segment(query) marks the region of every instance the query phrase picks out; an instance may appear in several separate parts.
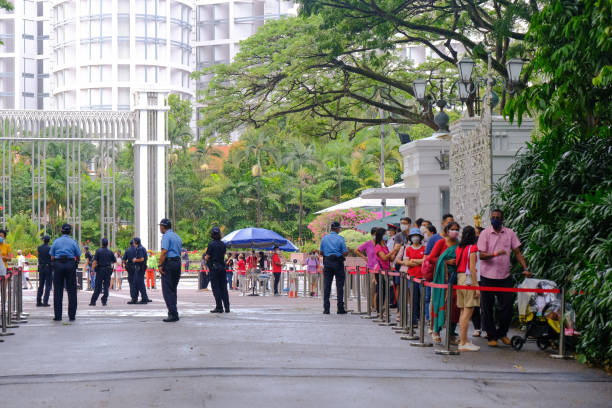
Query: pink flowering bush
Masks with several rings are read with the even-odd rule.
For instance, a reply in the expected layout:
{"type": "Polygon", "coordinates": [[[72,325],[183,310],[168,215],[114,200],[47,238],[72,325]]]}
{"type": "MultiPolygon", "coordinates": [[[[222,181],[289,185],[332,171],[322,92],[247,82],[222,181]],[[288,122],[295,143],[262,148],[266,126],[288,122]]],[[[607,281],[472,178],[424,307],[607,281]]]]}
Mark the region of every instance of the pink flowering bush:
{"type": "MultiPolygon", "coordinates": [[[[339,221],[343,228],[352,228],[361,224],[382,218],[382,211],[373,212],[358,208],[356,209],[337,210],[332,212],[322,214],[316,217],[308,226],[314,236],[313,241],[318,243],[324,235],[329,232],[330,224],[334,221],[339,221]]],[[[392,213],[386,212],[387,217],[392,213]]]]}

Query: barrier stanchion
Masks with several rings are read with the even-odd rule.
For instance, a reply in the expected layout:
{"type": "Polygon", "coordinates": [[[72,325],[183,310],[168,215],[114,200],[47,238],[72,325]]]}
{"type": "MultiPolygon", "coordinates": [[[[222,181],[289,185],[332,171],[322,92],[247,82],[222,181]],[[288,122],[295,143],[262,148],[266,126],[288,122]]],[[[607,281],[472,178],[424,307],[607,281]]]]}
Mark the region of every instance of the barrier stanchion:
{"type": "Polygon", "coordinates": [[[17,307],[17,318],[23,322],[25,323],[28,321],[24,319],[30,314],[23,312],[23,269],[19,267],[18,281],[19,289],[18,294],[19,292],[17,307]]]}
{"type": "Polygon", "coordinates": [[[7,273],[6,278],[6,285],[8,289],[7,302],[7,314],[6,312],[7,320],[7,328],[18,328],[19,326],[13,323],[14,296],[14,278],[12,270],[11,272],[7,273]]]}
{"type": "Polygon", "coordinates": [[[407,302],[406,325],[405,336],[400,337],[400,339],[405,340],[417,340],[420,338],[414,334],[414,330],[413,323],[414,307],[413,303],[414,295],[414,279],[412,276],[408,276],[407,284],[409,285],[409,298],[407,302]]]}
{"type": "Polygon", "coordinates": [[[377,296],[377,309],[376,314],[372,321],[377,323],[384,321],[383,316],[383,311],[384,307],[383,303],[384,301],[382,296],[383,292],[383,272],[379,269],[375,272],[378,276],[378,287],[375,291],[377,296]]]}
{"type": "Polygon", "coordinates": [[[348,306],[350,286],[350,274],[347,269],[348,268],[344,267],[345,277],[344,298],[344,305],[345,309],[348,313],[352,313],[352,311],[348,306]]]}
{"type": "Polygon", "coordinates": [[[420,300],[419,304],[420,308],[419,329],[419,341],[410,343],[411,346],[420,347],[431,347],[434,345],[429,342],[425,342],[425,293],[426,289],[425,285],[425,281],[421,278],[420,287],[420,300]]]}
{"type": "Polygon", "coordinates": [[[357,299],[357,313],[355,314],[361,315],[365,314],[362,311],[361,289],[362,274],[361,273],[360,267],[356,267],[356,271],[357,299]]]}
{"type": "Polygon", "coordinates": [[[7,278],[5,274],[5,276],[0,276],[0,292],[1,314],[1,329],[0,336],[6,336],[13,335],[15,334],[7,331],[8,325],[7,318],[6,301],[7,278]]]}
{"type": "Polygon", "coordinates": [[[560,324],[559,343],[558,354],[551,355],[552,358],[559,359],[570,359],[574,357],[566,355],[565,348],[565,311],[566,313],[565,306],[565,288],[561,288],[560,292],[561,298],[561,309],[560,324]]]}
{"type": "Polygon", "coordinates": [[[397,306],[397,327],[394,327],[394,331],[401,334],[405,334],[406,326],[406,300],[407,296],[406,287],[406,272],[400,270],[400,280],[398,293],[397,306]]]}
{"type": "Polygon", "coordinates": [[[384,286],[385,288],[385,299],[384,303],[385,307],[385,311],[383,317],[383,321],[378,325],[383,326],[394,326],[397,324],[390,321],[390,278],[389,271],[385,271],[385,282],[384,286]]]}
{"type": "Polygon", "coordinates": [[[362,316],[362,318],[367,319],[372,319],[376,317],[372,315],[372,300],[373,302],[372,295],[372,275],[370,270],[369,267],[366,267],[366,284],[367,282],[366,288],[367,286],[366,303],[367,311],[365,316],[362,316]]]}
{"type": "Polygon", "coordinates": [[[446,291],[446,297],[445,320],[446,330],[445,334],[446,348],[444,349],[439,349],[435,350],[435,354],[448,355],[458,355],[461,353],[457,350],[451,350],[450,345],[450,333],[452,301],[452,290],[453,286],[450,277],[449,280],[446,291]]]}

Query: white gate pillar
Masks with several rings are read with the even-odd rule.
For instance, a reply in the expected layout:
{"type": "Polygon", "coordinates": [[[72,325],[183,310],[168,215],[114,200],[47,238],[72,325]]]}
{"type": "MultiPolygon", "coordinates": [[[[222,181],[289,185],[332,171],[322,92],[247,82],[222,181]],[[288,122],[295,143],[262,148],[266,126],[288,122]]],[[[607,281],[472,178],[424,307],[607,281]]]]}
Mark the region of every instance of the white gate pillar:
{"type": "Polygon", "coordinates": [[[166,167],[167,163],[166,150],[169,143],[167,135],[166,119],[168,108],[166,100],[169,92],[162,90],[149,91],[143,90],[134,91],[134,108],[138,113],[138,132],[134,147],[134,172],[135,182],[134,187],[135,235],[140,237],[143,246],[148,249],[159,250],[161,238],[158,225],[159,221],[166,216],[166,167]]]}

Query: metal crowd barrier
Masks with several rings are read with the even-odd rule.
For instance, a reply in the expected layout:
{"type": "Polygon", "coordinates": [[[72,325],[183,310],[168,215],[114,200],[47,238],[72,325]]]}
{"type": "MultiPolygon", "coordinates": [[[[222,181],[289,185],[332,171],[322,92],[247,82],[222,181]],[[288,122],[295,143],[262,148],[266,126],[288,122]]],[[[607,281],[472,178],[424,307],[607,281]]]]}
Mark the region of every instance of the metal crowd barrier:
{"type": "MultiPolygon", "coordinates": [[[[1,327],[0,332],[1,337],[14,335],[14,333],[7,330],[20,327],[15,323],[24,323],[28,322],[24,318],[29,314],[23,313],[23,281],[22,268],[9,268],[6,275],[0,277],[0,313],[1,311],[0,323],[1,327]]],[[[4,341],[2,338],[0,342],[4,341]]]]}
{"type": "MultiPolygon", "coordinates": [[[[404,336],[399,337],[404,340],[416,340],[409,343],[412,347],[430,347],[434,345],[425,338],[425,299],[426,287],[441,289],[445,290],[445,339],[443,348],[434,350],[435,354],[448,355],[459,355],[459,351],[451,348],[450,329],[452,304],[452,290],[459,290],[500,291],[515,292],[561,293],[561,309],[559,343],[558,354],[551,355],[552,358],[561,359],[572,358],[566,354],[565,345],[565,289],[536,289],[458,286],[449,282],[445,284],[438,284],[409,276],[406,272],[397,273],[377,270],[373,272],[366,268],[367,290],[366,298],[367,310],[361,318],[368,319],[385,326],[391,326],[395,324],[390,322],[389,277],[400,275],[396,320],[397,326],[391,328],[404,336]],[[419,284],[419,318],[418,333],[414,333],[413,316],[413,302],[415,290],[415,284],[419,284]],[[379,278],[378,293],[378,309],[374,317],[372,313],[374,302],[372,295],[372,274],[378,274],[379,278]]],[[[361,304],[360,290],[358,285],[358,312],[361,304]]]]}

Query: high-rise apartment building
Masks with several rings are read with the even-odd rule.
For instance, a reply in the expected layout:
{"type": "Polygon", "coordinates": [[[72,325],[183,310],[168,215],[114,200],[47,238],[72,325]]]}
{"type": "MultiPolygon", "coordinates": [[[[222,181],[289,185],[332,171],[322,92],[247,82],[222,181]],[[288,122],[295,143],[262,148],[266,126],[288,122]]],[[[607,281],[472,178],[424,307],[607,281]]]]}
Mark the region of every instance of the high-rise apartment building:
{"type": "Polygon", "coordinates": [[[0,10],[0,39],[3,43],[0,47],[0,109],[48,109],[53,108],[53,103],[50,93],[50,69],[48,57],[50,28],[48,16],[48,1],[26,0],[13,0],[14,10],[10,11],[0,10]]]}
{"type": "Polygon", "coordinates": [[[129,110],[132,104],[131,96],[133,89],[162,88],[187,98],[195,97],[195,88],[189,77],[194,68],[191,45],[193,2],[177,0],[67,0],[53,2],[51,9],[53,28],[52,78],[53,82],[52,94],[59,109],[100,110],[129,110]]]}

